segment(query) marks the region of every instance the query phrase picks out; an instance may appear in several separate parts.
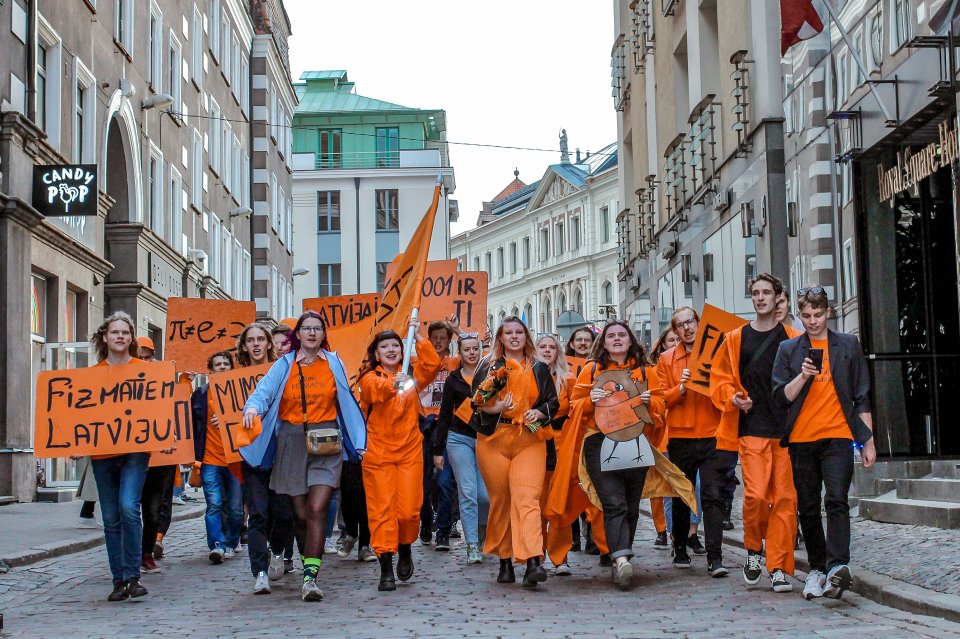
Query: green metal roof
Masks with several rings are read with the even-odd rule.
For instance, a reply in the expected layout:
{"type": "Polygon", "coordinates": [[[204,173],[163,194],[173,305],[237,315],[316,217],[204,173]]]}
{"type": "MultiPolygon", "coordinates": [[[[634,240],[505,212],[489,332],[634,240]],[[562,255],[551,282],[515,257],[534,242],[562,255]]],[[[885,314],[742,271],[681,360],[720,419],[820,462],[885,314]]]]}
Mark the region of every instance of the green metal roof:
{"type": "Polygon", "coordinates": [[[347,72],[342,70],[328,70],[326,71],[307,71],[301,74],[302,82],[294,85],[299,101],[295,114],[361,112],[408,111],[418,111],[420,110],[360,95],[355,92],[355,84],[347,80],[347,72]]]}

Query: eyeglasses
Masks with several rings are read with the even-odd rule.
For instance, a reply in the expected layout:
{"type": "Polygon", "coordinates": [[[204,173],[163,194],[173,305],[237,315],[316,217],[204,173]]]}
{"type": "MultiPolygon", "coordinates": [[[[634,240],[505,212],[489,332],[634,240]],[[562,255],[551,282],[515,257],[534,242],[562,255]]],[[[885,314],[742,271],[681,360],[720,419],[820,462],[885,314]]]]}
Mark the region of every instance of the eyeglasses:
{"type": "Polygon", "coordinates": [[[699,323],[697,319],[693,318],[682,322],[678,322],[675,326],[679,329],[683,329],[689,326],[693,326],[699,323]]]}
{"type": "Polygon", "coordinates": [[[308,333],[313,333],[317,334],[324,331],[323,327],[306,326],[302,326],[300,329],[301,332],[308,333]]]}
{"type": "Polygon", "coordinates": [[[801,288],[796,291],[797,297],[804,297],[810,294],[817,295],[825,293],[825,289],[821,286],[815,286],[807,288],[801,288]]]}
{"type": "Polygon", "coordinates": [[[458,335],[461,339],[468,338],[479,338],[479,333],[477,332],[462,332],[458,335]]]}

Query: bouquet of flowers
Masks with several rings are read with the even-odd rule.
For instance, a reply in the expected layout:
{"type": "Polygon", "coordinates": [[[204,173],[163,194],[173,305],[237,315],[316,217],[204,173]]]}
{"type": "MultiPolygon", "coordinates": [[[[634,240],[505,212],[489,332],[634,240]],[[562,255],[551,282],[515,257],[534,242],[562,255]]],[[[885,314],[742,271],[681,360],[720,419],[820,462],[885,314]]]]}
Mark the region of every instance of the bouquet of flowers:
{"type": "Polygon", "coordinates": [[[532,433],[537,433],[542,428],[548,424],[548,420],[544,419],[528,423],[524,423],[524,417],[522,416],[517,417],[512,420],[514,425],[520,426],[524,426],[532,433]]]}
{"type": "Polygon", "coordinates": [[[499,366],[491,368],[487,376],[480,384],[471,401],[475,407],[485,406],[491,402],[495,396],[507,386],[509,368],[504,364],[499,366]]]}

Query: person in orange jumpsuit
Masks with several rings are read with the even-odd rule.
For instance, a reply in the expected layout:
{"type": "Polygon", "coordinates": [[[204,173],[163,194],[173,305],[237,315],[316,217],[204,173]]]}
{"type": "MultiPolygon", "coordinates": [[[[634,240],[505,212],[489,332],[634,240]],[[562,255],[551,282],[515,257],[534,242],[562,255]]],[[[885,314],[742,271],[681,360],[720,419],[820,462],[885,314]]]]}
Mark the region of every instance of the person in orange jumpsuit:
{"type": "MultiPolygon", "coordinates": [[[[365,366],[357,382],[361,409],[367,420],[367,449],[362,461],[364,490],[366,494],[371,543],[381,565],[379,591],[396,590],[393,563],[394,554],[398,555],[396,577],[403,581],[409,580],[415,570],[410,545],[417,539],[420,527],[420,510],[423,498],[423,437],[419,428],[419,391],[434,379],[442,364],[434,348],[416,331],[416,358],[411,377],[401,371],[403,356],[403,340],[396,332],[387,330],[377,334],[367,349],[365,366]]],[[[420,322],[411,319],[411,326],[417,327],[420,322]]]]}
{"type": "MultiPolygon", "coordinates": [[[[657,375],[667,406],[666,421],[669,438],[667,448],[670,460],[695,484],[698,471],[700,475],[708,574],[716,578],[725,577],[728,573],[722,562],[722,525],[724,505],[722,490],[727,480],[727,471],[736,461],[736,453],[717,449],[717,431],[721,414],[707,395],[690,389],[686,385],[691,376],[689,362],[699,325],[699,316],[691,307],[682,307],[674,312],[671,325],[680,337],[680,343],[662,355],[657,366],[657,375]]],[[[672,527],[674,551],[673,566],[679,569],[690,568],[692,563],[687,552],[691,510],[683,503],[675,499],[672,504],[672,527]]]]}
{"type": "Polygon", "coordinates": [[[747,585],[756,585],[762,576],[761,565],[764,546],[766,550],[766,565],[774,592],[791,592],[793,587],[786,577],[794,575],[794,551],[797,526],[797,498],[788,450],[779,445],[785,433],[785,412],[773,404],[772,377],[775,358],[780,343],[801,333],[792,327],[781,323],[776,317],[777,299],[783,292],[782,282],[773,275],[762,273],[750,282],[751,299],[757,315],[754,320],[726,334],[723,343],[713,361],[710,379],[711,399],[722,415],[717,434],[717,449],[739,451],[744,490],[743,503],[744,545],[749,553],[742,572],[747,585]]]}
{"type": "Polygon", "coordinates": [[[535,347],[528,329],[518,317],[511,316],[504,319],[496,333],[490,358],[479,366],[472,385],[473,392],[484,388],[487,377],[503,370],[507,376],[505,388],[478,404],[480,431],[477,446],[477,459],[489,496],[490,504],[484,552],[497,555],[501,561],[497,583],[515,583],[513,560],[527,562],[522,586],[532,589],[547,579],[547,574],[541,563],[544,544],[541,519],[540,498],[544,488],[546,465],[546,440],[554,436],[550,421],[556,417],[558,406],[556,387],[549,368],[535,358],[535,347]]]}
{"type": "MultiPolygon", "coordinates": [[[[652,498],[650,502],[651,513],[657,535],[654,545],[656,549],[664,550],[668,548],[667,532],[668,528],[666,518],[663,498],[652,498]]],[[[679,335],[669,326],[654,343],[647,357],[647,361],[650,366],[656,366],[662,354],[679,343],[679,335]]],[[[655,447],[661,452],[665,452],[668,440],[665,419],[659,423],[646,429],[645,433],[651,445],[655,447]]]]}

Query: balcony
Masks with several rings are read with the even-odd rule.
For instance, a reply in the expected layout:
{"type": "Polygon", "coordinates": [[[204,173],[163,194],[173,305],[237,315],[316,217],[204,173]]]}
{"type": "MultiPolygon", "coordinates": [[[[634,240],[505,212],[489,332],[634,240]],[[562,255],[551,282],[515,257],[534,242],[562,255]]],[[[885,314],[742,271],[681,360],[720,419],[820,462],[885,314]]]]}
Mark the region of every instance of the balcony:
{"type": "Polygon", "coordinates": [[[415,150],[402,150],[388,153],[370,152],[335,153],[293,153],[293,170],[339,170],[417,168],[439,168],[443,166],[440,149],[417,149],[415,150]]]}

